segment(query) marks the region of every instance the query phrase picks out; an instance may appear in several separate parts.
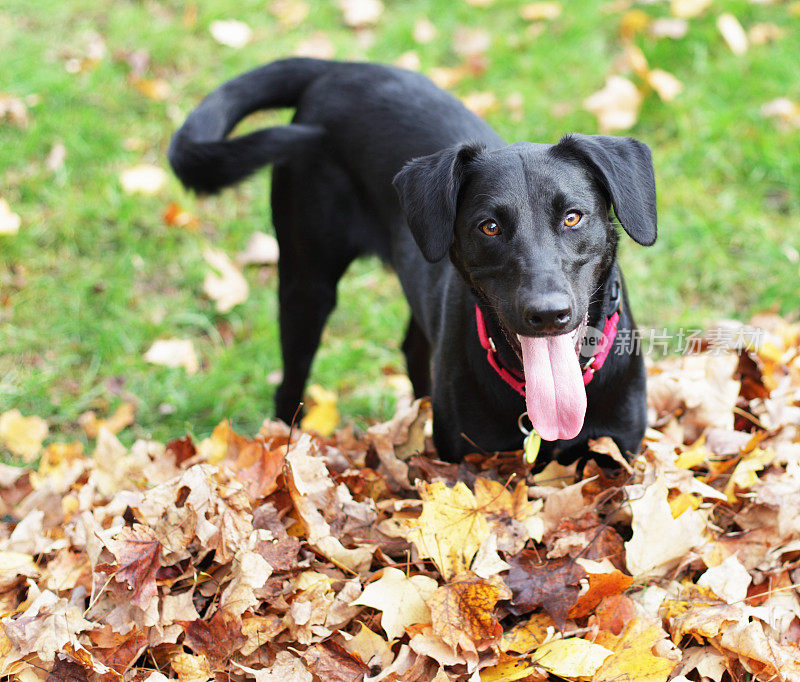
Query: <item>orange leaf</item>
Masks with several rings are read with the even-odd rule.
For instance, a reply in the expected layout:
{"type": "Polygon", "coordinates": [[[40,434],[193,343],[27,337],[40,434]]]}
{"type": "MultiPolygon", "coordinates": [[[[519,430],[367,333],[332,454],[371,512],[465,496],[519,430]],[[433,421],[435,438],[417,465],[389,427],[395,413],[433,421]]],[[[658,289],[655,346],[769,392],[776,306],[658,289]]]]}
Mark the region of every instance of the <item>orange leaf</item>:
{"type": "Polygon", "coordinates": [[[511,599],[511,593],[499,578],[484,580],[470,573],[463,573],[456,577],[452,582],[437,589],[429,601],[433,631],[454,649],[459,645],[464,649],[470,651],[484,650],[497,641],[502,633],[502,628],[494,613],[494,608],[498,600],[511,599]]]}
{"type": "Polygon", "coordinates": [[[568,612],[568,616],[572,618],[579,618],[590,614],[603,599],[611,595],[623,593],[633,583],[633,578],[616,569],[606,573],[589,573],[588,569],[584,566],[588,576],[589,588],[587,592],[581,595],[576,603],[568,612]]]}
{"type": "Polygon", "coordinates": [[[605,630],[618,635],[622,632],[628,622],[633,618],[635,611],[635,603],[628,597],[621,594],[615,594],[604,598],[598,605],[590,621],[590,624],[596,624],[600,630],[605,630]]]}

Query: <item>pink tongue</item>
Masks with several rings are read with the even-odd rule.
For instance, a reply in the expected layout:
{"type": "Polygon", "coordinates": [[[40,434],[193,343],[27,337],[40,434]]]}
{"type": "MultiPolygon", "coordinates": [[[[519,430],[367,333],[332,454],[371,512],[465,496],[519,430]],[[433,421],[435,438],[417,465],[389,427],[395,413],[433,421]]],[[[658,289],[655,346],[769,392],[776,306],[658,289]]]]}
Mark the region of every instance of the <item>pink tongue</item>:
{"type": "Polygon", "coordinates": [[[546,441],[567,440],[576,437],[583,427],[586,409],[586,395],[580,366],[571,333],[549,337],[520,337],[526,386],[526,403],[528,416],[536,432],[546,441]]]}

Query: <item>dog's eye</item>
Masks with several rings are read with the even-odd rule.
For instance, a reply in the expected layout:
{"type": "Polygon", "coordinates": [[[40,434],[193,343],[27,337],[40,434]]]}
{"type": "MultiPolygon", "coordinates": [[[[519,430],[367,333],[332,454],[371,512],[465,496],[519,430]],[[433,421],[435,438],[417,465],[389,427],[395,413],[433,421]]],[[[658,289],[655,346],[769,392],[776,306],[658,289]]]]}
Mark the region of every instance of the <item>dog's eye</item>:
{"type": "Polygon", "coordinates": [[[480,229],[485,235],[490,236],[497,236],[500,232],[500,227],[495,221],[491,220],[487,220],[480,225],[480,229]]]}
{"type": "Polygon", "coordinates": [[[571,211],[566,214],[564,221],[564,225],[568,227],[573,227],[577,225],[580,221],[582,217],[581,213],[577,211],[571,211]]]}

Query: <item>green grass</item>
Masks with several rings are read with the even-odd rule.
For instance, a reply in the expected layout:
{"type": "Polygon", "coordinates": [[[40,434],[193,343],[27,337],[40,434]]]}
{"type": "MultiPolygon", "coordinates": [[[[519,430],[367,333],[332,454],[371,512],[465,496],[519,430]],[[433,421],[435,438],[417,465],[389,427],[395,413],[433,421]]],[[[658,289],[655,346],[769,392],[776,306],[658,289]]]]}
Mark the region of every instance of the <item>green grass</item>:
{"type": "MultiPolygon", "coordinates": [[[[76,417],[89,408],[105,414],[126,398],[138,403],[137,423],[124,437],[174,438],[186,427],[203,435],[225,416],[250,432],[271,412],[273,387],[266,377],[280,367],[276,324],[275,275],[271,270],[247,269],[251,298],[224,316],[202,295],[203,247],[211,242],[233,255],[255,230],[269,229],[267,172],[216,198],[198,199],[186,194],[174,179],[156,197],[125,196],[117,179],[122,169],[140,163],[162,164],[170,134],[200,98],[222,81],[256,65],[290,53],[315,31],[323,31],[335,44],[337,58],[393,61],[406,50],[416,49],[424,69],[459,63],[451,38],[457,26],[481,26],[493,34],[486,74],[459,82],[456,94],[491,89],[502,103],[513,92],[524,97],[524,118],[518,123],[503,104],[487,118],[507,140],[554,141],[566,131],[597,132],[595,117],[582,109],[583,98],[601,88],[622,48],[619,32],[621,14],[603,13],[600,1],[571,0],[538,38],[527,33],[516,2],[497,0],[490,9],[475,8],[462,1],[390,0],[370,43],[342,25],[336,3],[314,0],[309,18],[299,28],[282,29],[260,0],[199,2],[196,24],[184,24],[184,2],[3,1],[0,7],[0,92],[39,96],[26,129],[0,123],[0,194],[23,219],[19,235],[0,238],[0,412],[13,408],[45,417],[58,431],[77,432],[76,417]],[[192,337],[201,356],[202,370],[195,376],[146,364],[141,357],[154,340],[172,336],[192,337]],[[130,84],[127,54],[144,49],[151,59],[144,77],[167,79],[172,91],[165,101],[148,100],[130,84]],[[223,17],[244,20],[254,29],[254,40],[240,51],[219,45],[209,35],[208,24],[223,17]],[[64,59],[82,54],[94,32],[104,37],[108,54],[92,68],[68,74],[64,59]],[[197,234],[165,225],[160,215],[173,200],[202,219],[197,234]],[[439,28],[439,38],[426,46],[413,43],[413,23],[425,15],[439,28]],[[55,142],[63,142],[68,153],[63,168],[51,173],[43,163],[55,142]]],[[[781,95],[800,100],[800,70],[797,55],[800,19],[790,16],[790,5],[718,0],[708,15],[691,21],[688,35],[677,41],[640,36],[635,40],[653,67],[670,71],[685,84],[685,91],[669,105],[649,94],[632,133],[653,147],[659,188],[659,242],[649,250],[624,240],[622,256],[637,318],[644,327],[700,327],[723,315],[744,319],[757,310],[774,307],[789,315],[797,309],[800,269],[793,256],[800,248],[800,130],[783,130],[760,114],[761,105],[781,95]],[[736,57],[724,46],[714,22],[722,10],[734,12],[746,28],[757,22],[773,22],[788,30],[789,36],[736,57]]],[[[340,302],[327,331],[311,379],[339,393],[342,413],[362,423],[391,414],[394,402],[383,369],[404,367],[398,350],[408,312],[393,276],[372,260],[354,265],[340,286],[340,302]]],[[[667,14],[666,4],[642,6],[653,17],[667,14]]],[[[258,125],[285,118],[282,112],[260,117],[258,125]]]]}

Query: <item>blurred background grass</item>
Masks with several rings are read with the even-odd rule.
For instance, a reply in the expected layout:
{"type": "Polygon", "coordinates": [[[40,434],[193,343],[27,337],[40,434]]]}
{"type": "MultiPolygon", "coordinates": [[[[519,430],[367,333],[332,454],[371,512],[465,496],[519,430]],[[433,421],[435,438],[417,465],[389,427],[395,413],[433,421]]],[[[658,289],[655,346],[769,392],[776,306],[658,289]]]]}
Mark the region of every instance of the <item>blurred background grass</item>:
{"type": "MultiPolygon", "coordinates": [[[[267,172],[218,197],[201,199],[186,194],[173,178],[153,196],[124,193],[118,177],[123,169],[143,163],[166,167],[165,152],[170,135],[196,103],[220,82],[262,63],[299,51],[327,51],[341,59],[418,63],[423,72],[464,65],[469,40],[489,38],[451,90],[462,98],[482,92],[486,119],[508,140],[556,141],[565,131],[598,132],[598,121],[582,105],[615,72],[630,78],[645,95],[637,122],[627,131],[653,147],[659,194],[659,242],[648,250],[623,239],[622,256],[635,312],[641,327],[700,328],[723,316],[742,319],[767,307],[792,315],[798,307],[800,228],[800,129],[764,116],[762,106],[779,97],[800,101],[800,7],[797,2],[713,1],[680,39],[653,36],[652,20],[670,16],[670,4],[568,0],[557,18],[534,23],[521,18],[522,3],[506,0],[471,4],[463,0],[388,0],[375,25],[359,31],[347,26],[336,2],[308,0],[308,15],[294,26],[291,11],[298,1],[212,0],[195,4],[169,1],[1,0],[0,11],[0,91],[28,102],[28,124],[0,121],[0,195],[21,218],[19,234],[0,236],[0,413],[13,408],[44,417],[57,431],[79,433],[76,418],[90,408],[105,416],[126,399],[137,404],[136,424],[122,436],[170,439],[189,429],[204,435],[225,416],[250,433],[271,413],[275,373],[280,367],[273,268],[247,268],[250,298],[223,316],[203,294],[203,248],[211,242],[233,256],[256,230],[270,231],[267,172]],[[142,356],[156,338],[191,337],[202,361],[197,375],[145,363],[142,356]],[[683,92],[667,103],[650,91],[624,58],[626,45],[638,48],[651,67],[668,71],[684,85],[683,92]],[[746,30],[761,24],[778,37],[736,56],[716,28],[720,13],[731,12],[746,30]],[[208,30],[214,20],[244,21],[253,31],[250,42],[239,50],[217,43],[208,30]],[[200,219],[195,231],[165,224],[163,212],[172,201],[200,219]],[[415,40],[414,28],[425,19],[437,30],[430,43],[415,40]],[[63,144],[63,164],[51,156],[63,144]]],[[[392,414],[394,399],[387,376],[404,370],[399,348],[408,313],[393,275],[373,260],[355,264],[340,285],[340,296],[311,379],[336,392],[343,416],[360,424],[392,414]]],[[[259,115],[247,128],[287,119],[284,112],[259,115]]]]}

